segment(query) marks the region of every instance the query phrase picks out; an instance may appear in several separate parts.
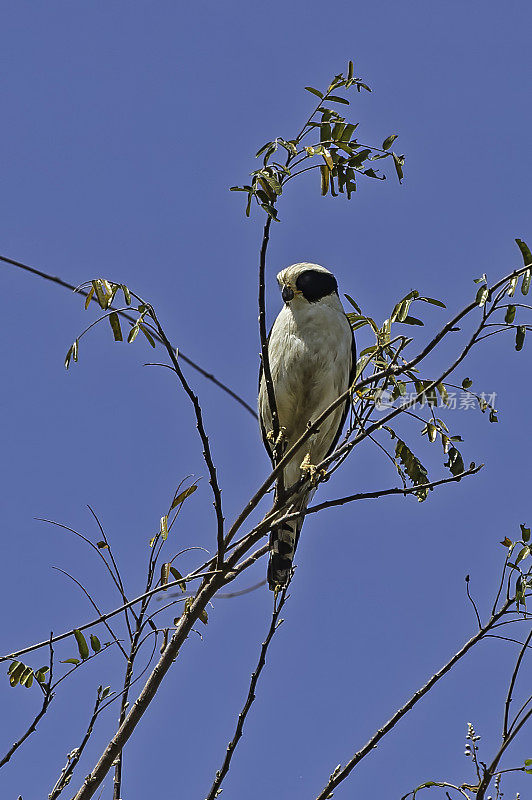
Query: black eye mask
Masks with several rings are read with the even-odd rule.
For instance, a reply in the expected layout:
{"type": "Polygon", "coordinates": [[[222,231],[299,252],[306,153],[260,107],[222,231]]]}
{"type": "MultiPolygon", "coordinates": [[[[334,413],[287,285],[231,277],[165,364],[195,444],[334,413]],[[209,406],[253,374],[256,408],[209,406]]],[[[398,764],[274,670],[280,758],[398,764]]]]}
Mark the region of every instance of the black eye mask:
{"type": "Polygon", "coordinates": [[[306,300],[311,303],[316,302],[324,297],[337,292],[337,282],[335,278],[332,274],[316,270],[309,269],[302,272],[298,277],[296,281],[296,287],[303,295],[306,300]]]}

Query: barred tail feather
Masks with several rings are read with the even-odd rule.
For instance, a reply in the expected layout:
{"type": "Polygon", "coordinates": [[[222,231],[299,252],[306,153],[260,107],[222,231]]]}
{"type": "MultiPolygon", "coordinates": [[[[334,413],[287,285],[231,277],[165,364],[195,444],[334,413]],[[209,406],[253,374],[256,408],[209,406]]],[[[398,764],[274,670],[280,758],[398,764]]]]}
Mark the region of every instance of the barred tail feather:
{"type": "MultiPolygon", "coordinates": [[[[275,526],[270,533],[270,552],[267,576],[269,587],[272,591],[286,586],[290,581],[293,569],[292,565],[304,520],[304,513],[301,516],[288,522],[275,526]]],[[[314,491],[312,490],[303,495],[291,510],[304,511],[314,491]]]]}
{"type": "Polygon", "coordinates": [[[287,585],[291,577],[292,571],[292,565],[303,519],[282,524],[272,529],[270,535],[270,552],[267,576],[269,587],[272,591],[287,585]]]}

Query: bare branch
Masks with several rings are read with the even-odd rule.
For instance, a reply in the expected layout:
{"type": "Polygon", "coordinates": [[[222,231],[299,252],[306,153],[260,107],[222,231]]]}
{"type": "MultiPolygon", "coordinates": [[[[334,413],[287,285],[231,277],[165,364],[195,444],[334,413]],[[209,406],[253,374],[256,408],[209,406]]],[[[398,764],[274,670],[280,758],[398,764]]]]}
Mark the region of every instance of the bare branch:
{"type": "MultiPolygon", "coordinates": [[[[376,499],[384,496],[397,495],[408,495],[417,493],[421,490],[432,489],[438,486],[460,481],[462,478],[476,474],[485,466],[482,464],[477,466],[470,468],[456,476],[446,478],[427,483],[405,488],[399,487],[371,492],[355,494],[311,506],[303,513],[308,514],[316,513],[324,509],[341,505],[355,501],[369,499],[376,499]]],[[[297,512],[297,516],[301,516],[301,512],[297,512]]]]}
{"type": "MultiPolygon", "coordinates": [[[[74,577],[66,571],[56,566],[55,569],[71,579],[82,591],[89,600],[93,607],[100,616],[106,616],[101,614],[100,610],[90,594],[84,586],[74,577]]],[[[108,623],[106,618],[101,620],[126,659],[127,661],[127,655],[120,641],[108,623]]]]}
{"type": "MultiPolygon", "coordinates": [[[[184,581],[180,579],[168,583],[164,587],[159,586],[119,607],[110,612],[102,615],[96,619],[54,637],[51,640],[54,643],[74,635],[75,630],[82,631],[95,626],[121,613],[125,610],[151,596],[163,591],[177,586],[184,581]]],[[[36,644],[28,646],[12,653],[0,657],[0,662],[14,659],[23,654],[37,650],[47,646],[50,640],[45,640],[36,644]]],[[[196,573],[185,576],[183,580],[187,581],[202,578],[216,573],[211,571],[206,573],[196,573]]]]}
{"type": "Polygon", "coordinates": [[[196,419],[196,425],[203,447],[203,455],[209,474],[209,482],[212,489],[217,522],[217,569],[221,568],[223,562],[224,548],[224,520],[222,508],[221,493],[207,435],[204,427],[202,411],[198,398],[193,392],[180,367],[176,353],[166,336],[153,308],[150,305],[150,313],[156,325],[159,335],[171,360],[175,372],[182,386],[192,403],[196,419]]]}
{"type": "Polygon", "coordinates": [[[92,715],[89,722],[87,729],[80,745],[69,753],[67,757],[67,763],[63,768],[57,782],[48,796],[48,800],[56,800],[69,783],[71,779],[73,772],[79,761],[87,743],[92,733],[102,699],[102,687],[100,686],[97,691],[97,695],[92,715]]]}
{"type": "MultiPolygon", "coordinates": [[[[206,371],[202,367],[180,351],[180,358],[204,377],[230,396],[245,409],[256,419],[257,415],[256,411],[242,398],[225,384],[216,378],[213,374],[206,371]]],[[[56,277],[18,261],[0,255],[0,261],[22,269],[78,293],[86,297],[89,292],[78,288],[58,277],[56,277]]],[[[131,315],[122,311],[116,311],[120,316],[130,322],[135,323],[135,318],[131,315]]],[[[155,337],[162,343],[163,343],[157,336],[155,337]]],[[[96,297],[91,299],[96,301],[96,297]]]]}
{"type": "Polygon", "coordinates": [[[50,649],[48,680],[43,689],[43,701],[41,709],[25,732],[12,746],[0,762],[0,768],[7,764],[11,758],[18,749],[35,730],[39,722],[46,713],[51,702],[54,696],[52,689],[53,671],[54,654],[53,645],[53,635],[51,632],[49,642],[49,651],[50,649]]]}
{"type": "Polygon", "coordinates": [[[503,741],[507,738],[513,727],[515,720],[513,724],[509,724],[510,707],[512,702],[512,694],[524,656],[532,639],[532,627],[523,644],[518,656],[511,678],[507,693],[504,710],[503,729],[502,733],[503,737],[503,741]]]}
{"type": "Polygon", "coordinates": [[[327,800],[335,788],[344,781],[358,763],[370,753],[382,738],[394,728],[401,718],[407,714],[421,698],[425,696],[440,679],[449,672],[456,663],[479,641],[488,633],[495,624],[508,610],[514,602],[516,598],[510,598],[501,607],[477,633],[439,670],[418,690],[412,696],[370,739],[363,748],[356,752],[343,769],[333,774],[315,800],[327,800]]]}
{"type": "Polygon", "coordinates": [[[257,666],[252,674],[248,693],[243,707],[238,717],[234,735],[228,745],[225,757],[221,767],[217,772],[206,800],[214,800],[218,794],[221,785],[230,767],[231,761],[238,743],[242,735],[245,721],[255,698],[255,692],[258,681],[266,662],[266,656],[268,648],[276,631],[284,620],[278,618],[287,598],[286,592],[289,587],[285,587],[279,597],[279,602],[274,594],[274,605],[271,622],[266,638],[262,644],[257,666]]]}

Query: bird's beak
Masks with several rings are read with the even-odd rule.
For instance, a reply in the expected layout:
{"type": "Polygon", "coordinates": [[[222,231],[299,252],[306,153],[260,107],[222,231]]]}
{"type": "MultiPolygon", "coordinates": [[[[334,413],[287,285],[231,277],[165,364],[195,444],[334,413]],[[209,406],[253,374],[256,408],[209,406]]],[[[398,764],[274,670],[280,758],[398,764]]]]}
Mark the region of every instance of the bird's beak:
{"type": "Polygon", "coordinates": [[[294,296],[294,292],[292,288],[289,286],[283,286],[282,293],[282,298],[285,303],[287,303],[292,300],[294,296]]]}

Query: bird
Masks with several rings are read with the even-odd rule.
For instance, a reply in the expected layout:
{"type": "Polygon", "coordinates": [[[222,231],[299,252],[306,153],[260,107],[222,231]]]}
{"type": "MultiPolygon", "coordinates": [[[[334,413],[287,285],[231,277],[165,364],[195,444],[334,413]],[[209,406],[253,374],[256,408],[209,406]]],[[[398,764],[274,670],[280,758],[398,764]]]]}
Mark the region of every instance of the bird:
{"type": "MultiPolygon", "coordinates": [[[[268,337],[268,359],[278,415],[282,451],[286,452],[330,404],[349,389],[355,378],[356,354],[354,335],[339,298],[337,280],[329,270],[318,264],[302,262],[287,267],[278,273],[277,279],[284,304],[275,321],[268,337]]],[[[320,424],[318,431],[310,436],[284,467],[281,481],[286,494],[303,478],[308,477],[290,498],[291,511],[304,512],[314,492],[312,477],[316,466],[334,450],[341,434],[350,406],[350,396],[320,424]]],[[[293,560],[304,518],[303,514],[297,518],[273,527],[270,532],[270,550],[267,578],[270,590],[278,591],[288,585],[292,576],[293,560]]],[[[272,427],[272,418],[262,363],[259,375],[259,421],[264,444],[273,465],[275,444],[272,427]]],[[[276,487],[276,499],[279,499],[279,481],[276,487]]]]}

